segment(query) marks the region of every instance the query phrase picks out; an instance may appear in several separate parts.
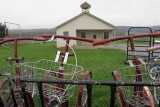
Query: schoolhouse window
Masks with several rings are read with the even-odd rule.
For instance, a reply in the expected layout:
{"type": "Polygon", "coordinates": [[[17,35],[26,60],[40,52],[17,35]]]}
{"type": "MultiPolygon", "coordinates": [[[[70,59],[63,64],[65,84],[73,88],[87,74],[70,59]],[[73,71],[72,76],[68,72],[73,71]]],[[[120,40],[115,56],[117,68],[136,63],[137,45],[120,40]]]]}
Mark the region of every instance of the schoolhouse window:
{"type": "Polygon", "coordinates": [[[104,39],[108,39],[109,37],[109,32],[104,32],[104,39]]]}
{"type": "MultiPolygon", "coordinates": [[[[69,32],[68,31],[64,31],[63,34],[65,36],[69,36],[69,32]]],[[[64,39],[65,41],[65,38],[64,39]]]]}
{"type": "Polygon", "coordinates": [[[97,39],[97,36],[95,35],[93,35],[93,39],[97,39]]]}
{"type": "Polygon", "coordinates": [[[86,38],[86,32],[81,32],[81,38],[86,38]]]}
{"type": "Polygon", "coordinates": [[[64,31],[63,34],[65,36],[69,36],[69,32],[68,31],[64,31]]]}

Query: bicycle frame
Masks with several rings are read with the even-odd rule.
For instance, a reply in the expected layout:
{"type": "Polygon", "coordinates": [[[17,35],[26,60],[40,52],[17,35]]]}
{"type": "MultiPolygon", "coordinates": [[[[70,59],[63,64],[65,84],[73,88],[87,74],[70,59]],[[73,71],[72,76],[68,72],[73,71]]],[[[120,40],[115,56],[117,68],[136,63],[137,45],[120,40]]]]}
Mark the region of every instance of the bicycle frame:
{"type": "MultiPolygon", "coordinates": [[[[3,41],[0,41],[0,45],[2,45],[2,44],[7,42],[14,41],[14,57],[10,58],[6,58],[6,60],[10,62],[11,65],[12,63],[12,61],[16,61],[17,64],[19,64],[21,60],[22,63],[24,59],[24,57],[18,57],[17,50],[17,45],[18,47],[17,42],[17,41],[22,40],[30,40],[41,41],[45,41],[45,39],[41,38],[32,38],[28,37],[30,38],[6,38],[0,39],[3,41]]],[[[16,76],[20,76],[19,77],[21,76],[20,71],[20,67],[21,66],[17,65],[16,64],[15,71],[16,76]]],[[[15,85],[16,88],[15,89],[19,87],[20,87],[20,78],[16,78],[15,83],[16,87],[15,85]]],[[[15,90],[15,94],[16,93],[22,92],[19,90],[15,90]]],[[[28,93],[29,98],[31,98],[30,94],[28,93]]],[[[5,84],[5,82],[2,83],[5,84]]]]}
{"type": "MultiPolygon", "coordinates": [[[[135,54],[134,54],[135,50],[134,43],[133,39],[135,38],[150,37],[160,37],[160,33],[150,33],[148,34],[134,35],[129,36],[125,36],[113,38],[103,40],[99,41],[97,41],[93,42],[93,44],[94,46],[107,43],[120,40],[128,39],[130,41],[131,49],[134,55],[133,54],[133,62],[135,62],[137,66],[138,64],[139,66],[139,62],[135,54]]],[[[142,77],[140,76],[139,76],[135,79],[141,81],[142,81],[142,77]]],[[[141,74],[141,71],[139,70],[136,71],[137,74],[141,74]]]]}
{"type": "MultiPolygon", "coordinates": [[[[7,61],[10,61],[10,64],[12,61],[16,61],[16,63],[21,63],[19,62],[24,60],[24,57],[18,57],[17,48],[17,41],[22,40],[28,40],[41,41],[45,41],[48,39],[43,39],[46,38],[50,38],[53,36],[50,34],[46,34],[41,37],[45,37],[43,38],[39,38],[26,37],[16,38],[12,38],[2,39],[2,41],[0,41],[0,45],[7,42],[14,41],[14,57],[12,58],[6,58],[7,61]]],[[[64,60],[64,57],[62,57],[68,52],[69,46],[66,44],[69,44],[70,40],[77,40],[84,41],[92,43],[96,41],[98,41],[93,39],[88,39],[76,37],[66,36],[59,35],[55,35],[54,38],[61,38],[66,39],[66,43],[65,50],[64,52],[60,52],[60,55],[64,55],[61,57],[61,62],[65,61],[64,60]]],[[[21,76],[20,71],[20,67],[18,66],[16,66],[16,71],[15,69],[16,75],[21,76]]],[[[20,78],[17,78],[16,81],[16,87],[19,87],[20,85],[20,78]]],[[[63,84],[58,84],[58,87],[61,88],[65,88],[65,85],[63,84]]],[[[63,78],[63,76],[64,75],[60,74],[59,73],[58,78],[63,78]]],[[[68,57],[69,56],[73,56],[75,54],[69,53],[68,57]]],[[[61,69],[58,71],[61,73],[63,73],[63,70],[61,69]]],[[[63,63],[61,63],[61,67],[63,67],[63,63]]],[[[63,107],[63,104],[62,105],[63,107]]]]}
{"type": "MultiPolygon", "coordinates": [[[[43,38],[52,38],[53,35],[55,39],[56,38],[62,38],[66,40],[65,51],[64,52],[60,52],[60,55],[65,55],[65,53],[67,53],[69,48],[68,43],[69,45],[70,40],[76,40],[88,42],[93,43],[94,41],[98,41],[97,40],[91,39],[82,38],[69,36],[55,35],[47,34],[42,35],[43,38]]],[[[61,88],[65,88],[65,85],[63,84],[58,84],[58,87],[61,88]]],[[[61,57],[61,67],[63,67],[63,63],[62,62],[64,61],[64,57],[61,57]]],[[[58,78],[63,78],[63,76],[64,75],[60,74],[59,73],[58,78]]],[[[69,53],[69,56],[73,56],[75,54],[69,53]]],[[[60,73],[63,73],[63,70],[59,70],[60,73]]],[[[63,104],[62,105],[63,107],[63,104]]]]}
{"type": "MultiPolygon", "coordinates": [[[[131,48],[133,55],[133,63],[134,61],[136,65],[139,65],[140,64],[138,59],[136,55],[134,54],[135,52],[134,42],[133,39],[135,38],[150,37],[160,37],[160,33],[151,33],[147,34],[135,35],[125,36],[119,37],[107,39],[99,41],[95,41],[93,44],[93,46],[94,46],[107,43],[120,40],[128,39],[128,41],[130,41],[131,48]]],[[[136,66],[136,72],[137,76],[136,77],[136,81],[143,81],[142,78],[141,71],[138,66],[137,68],[136,66]]],[[[133,88],[136,89],[134,91],[136,92],[138,88],[138,91],[142,91],[143,89],[143,87],[135,88],[137,87],[133,88]]],[[[142,95],[140,92],[140,96],[143,96],[143,92],[142,95]]]]}

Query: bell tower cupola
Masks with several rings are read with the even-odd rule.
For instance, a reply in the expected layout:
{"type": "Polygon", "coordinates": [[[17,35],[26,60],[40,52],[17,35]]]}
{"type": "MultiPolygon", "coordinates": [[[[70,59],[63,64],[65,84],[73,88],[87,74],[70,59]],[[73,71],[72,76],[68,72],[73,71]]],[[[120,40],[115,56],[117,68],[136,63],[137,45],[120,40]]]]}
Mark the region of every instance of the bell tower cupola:
{"type": "Polygon", "coordinates": [[[89,11],[91,7],[91,5],[86,2],[85,2],[81,5],[82,11],[82,12],[89,13],[89,11]]]}

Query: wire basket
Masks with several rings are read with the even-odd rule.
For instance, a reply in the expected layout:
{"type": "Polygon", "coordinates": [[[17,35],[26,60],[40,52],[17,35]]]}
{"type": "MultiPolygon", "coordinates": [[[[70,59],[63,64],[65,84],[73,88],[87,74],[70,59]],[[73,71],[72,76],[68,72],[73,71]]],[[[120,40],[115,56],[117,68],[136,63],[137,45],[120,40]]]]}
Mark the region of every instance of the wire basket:
{"type": "MultiPolygon", "coordinates": [[[[56,79],[71,80],[75,80],[77,79],[77,75],[76,74],[81,72],[82,70],[83,72],[83,68],[80,66],[75,65],[71,64],[64,64],[60,62],[56,62],[51,60],[42,59],[36,62],[27,62],[22,64],[24,65],[21,65],[21,70],[24,71],[22,78],[26,78],[43,79],[56,79]]],[[[44,83],[43,86],[43,92],[45,99],[55,99],[59,101],[61,103],[65,102],[67,100],[74,95],[75,85],[71,85],[65,84],[66,85],[58,84],[48,84],[44,83]]],[[[33,83],[26,83],[26,90],[32,93],[32,96],[37,95],[39,94],[37,85],[36,85],[33,83]]]]}
{"type": "MultiPolygon", "coordinates": [[[[159,104],[160,96],[160,87],[152,86],[153,87],[141,86],[118,86],[118,94],[119,100],[123,106],[123,104],[126,104],[129,106],[138,107],[143,107],[150,106],[154,105],[155,102],[159,104]]],[[[128,67],[122,68],[117,70],[113,72],[113,74],[115,81],[128,82],[143,81],[148,82],[146,81],[153,82],[157,82],[157,79],[152,79],[149,72],[145,69],[145,65],[138,65],[140,66],[128,67]]]]}
{"type": "MultiPolygon", "coordinates": [[[[3,73],[10,73],[13,79],[15,79],[19,77],[18,74],[17,76],[15,71],[17,66],[18,69],[19,65],[20,64],[10,64],[12,65],[8,65],[0,66],[0,72],[3,73]]],[[[7,78],[2,76],[0,79],[0,81],[5,80],[3,79],[7,78]]]]}

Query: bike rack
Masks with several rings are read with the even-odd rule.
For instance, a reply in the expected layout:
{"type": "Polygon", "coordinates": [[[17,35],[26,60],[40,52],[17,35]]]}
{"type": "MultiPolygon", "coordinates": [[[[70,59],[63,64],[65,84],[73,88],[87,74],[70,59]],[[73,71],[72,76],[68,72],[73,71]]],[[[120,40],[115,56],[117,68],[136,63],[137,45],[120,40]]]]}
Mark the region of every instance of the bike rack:
{"type": "MultiPolygon", "coordinates": [[[[114,107],[115,101],[115,95],[117,86],[160,86],[160,82],[125,82],[109,81],[94,81],[89,80],[85,81],[81,80],[67,80],[53,79],[47,80],[49,79],[37,79],[25,78],[21,79],[23,78],[20,79],[22,85],[21,86],[21,87],[23,94],[24,99],[28,98],[26,96],[26,95],[24,83],[27,82],[35,83],[39,86],[38,87],[40,93],[40,97],[41,101],[42,101],[41,103],[42,107],[45,107],[44,104],[44,100],[43,100],[44,98],[43,94],[42,83],[55,84],[53,83],[58,84],[71,84],[82,85],[86,85],[87,87],[88,103],[88,107],[92,107],[92,87],[93,85],[106,86],[110,86],[111,90],[110,107],[114,107]]],[[[28,105],[27,99],[26,101],[25,99],[25,104],[28,105]]]]}
{"type": "MultiPolygon", "coordinates": [[[[147,57],[149,60],[151,56],[151,52],[149,52],[145,50],[139,50],[136,48],[142,48],[143,47],[148,48],[146,47],[151,47],[152,43],[151,45],[152,41],[152,37],[147,37],[150,39],[146,40],[134,40],[134,42],[148,43],[148,45],[137,45],[133,46],[135,47],[135,52],[138,53],[148,53],[148,55],[139,55],[135,54],[136,56],[141,57],[147,57]]],[[[152,34],[152,29],[149,27],[132,27],[130,28],[129,28],[128,32],[128,36],[132,35],[136,35],[132,32],[130,32],[134,29],[148,29],[150,34],[151,32],[152,34]]],[[[129,48],[131,48],[130,43],[130,41],[127,41],[127,53],[126,60],[129,61],[127,60],[132,60],[132,58],[129,58],[133,56],[133,55],[129,53],[133,51],[129,48]]]]}

